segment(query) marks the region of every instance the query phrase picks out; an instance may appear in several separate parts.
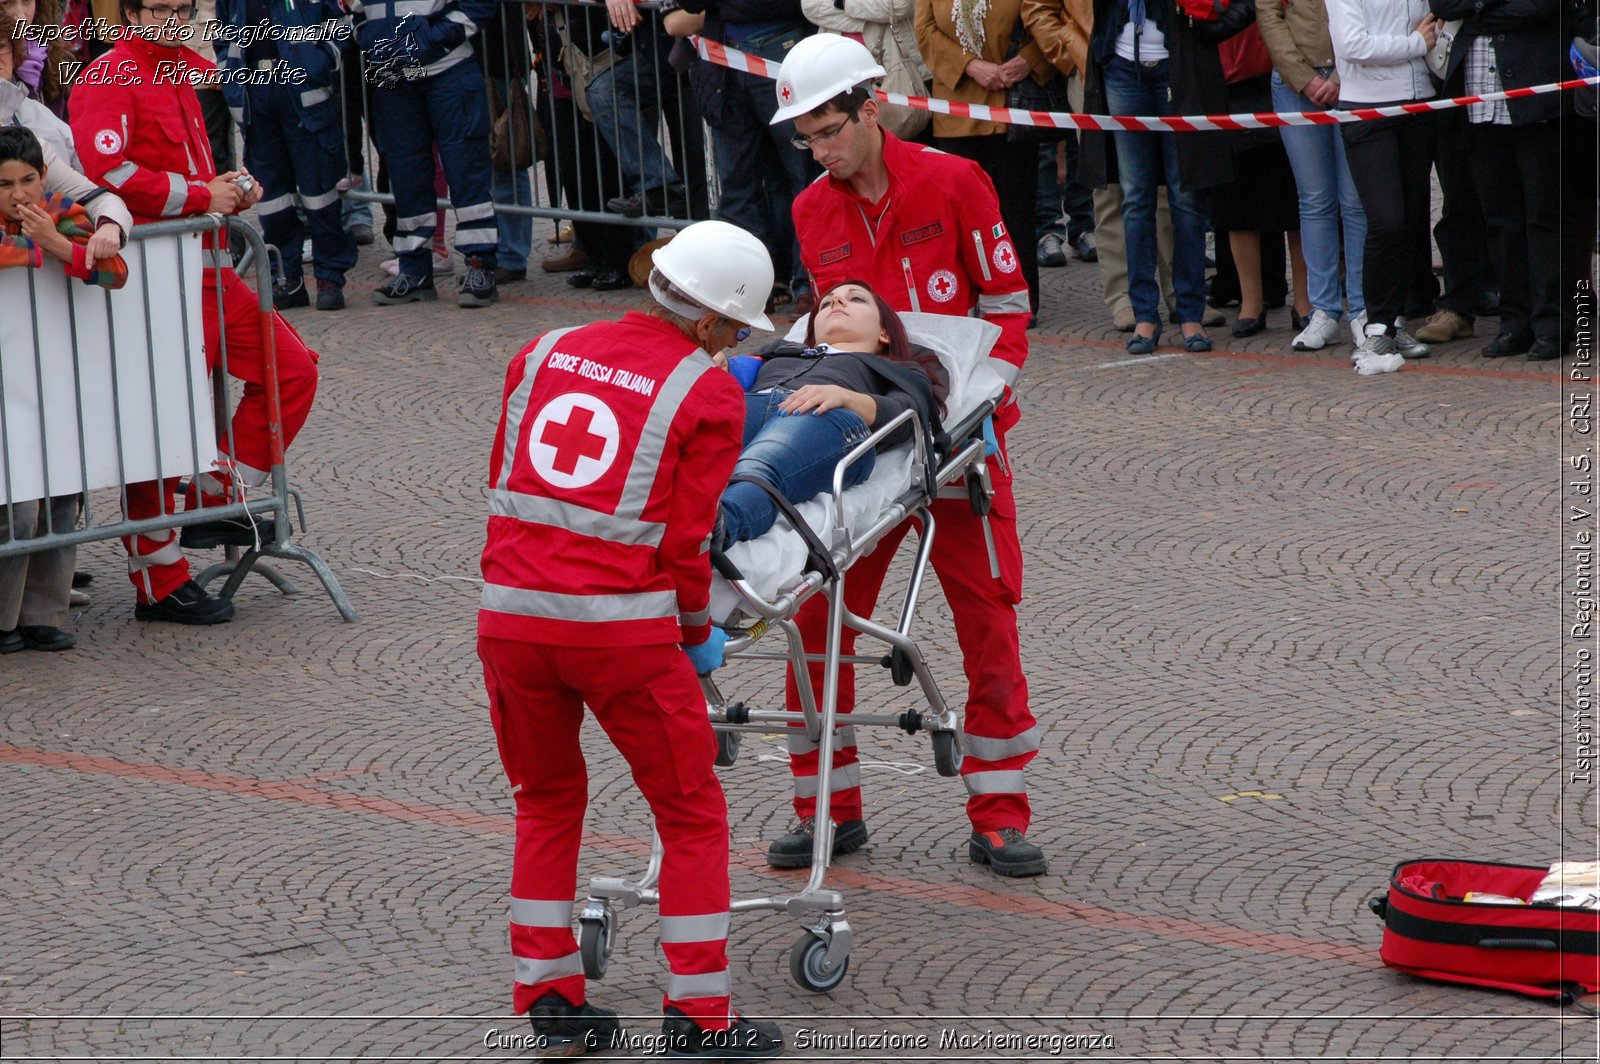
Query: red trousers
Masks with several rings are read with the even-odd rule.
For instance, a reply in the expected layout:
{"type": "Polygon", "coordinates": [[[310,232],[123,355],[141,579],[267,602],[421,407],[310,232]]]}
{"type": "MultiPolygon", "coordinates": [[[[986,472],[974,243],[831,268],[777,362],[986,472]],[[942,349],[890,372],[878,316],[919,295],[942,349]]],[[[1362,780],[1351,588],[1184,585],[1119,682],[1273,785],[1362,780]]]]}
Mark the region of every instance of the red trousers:
{"type": "Polygon", "coordinates": [[[724,795],[713,769],[716,745],[701,688],[685,654],[676,644],[578,649],[479,637],[478,644],[500,756],[515,798],[516,822],[510,933],[515,967],[514,1010],[523,1014],[544,994],[553,992],[575,1005],[586,1001],[585,979],[571,920],[587,795],[587,775],[579,738],[585,704],[630,766],[634,780],[651,807],[664,852],[659,886],[661,939],[670,974],[663,1005],[678,1008],[709,1030],[729,1027],[731,988],[726,953],[729,918],[729,836],[724,795]]]}
{"type": "MultiPolygon", "coordinates": [[[[988,519],[974,515],[967,499],[940,499],[930,507],[937,526],[930,561],[950,606],[968,685],[963,730],[964,759],[961,773],[968,792],[967,814],[975,832],[1009,827],[1027,831],[1031,817],[1023,770],[1039,750],[1039,729],[1028,705],[1027,685],[1022,669],[1015,607],[1021,598],[1023,567],[1010,474],[993,457],[988,461],[996,493],[988,519]],[[992,578],[982,528],[986,519],[992,530],[1001,578],[992,578]]],[[[853,614],[871,616],[891,561],[913,522],[908,521],[886,535],[871,553],[855,562],[845,578],[845,603],[853,614]]],[[[831,779],[831,817],[836,823],[863,818],[860,773],[853,728],[842,728],[839,732],[831,779]]],[[[818,751],[801,730],[790,729],[789,750],[795,786],[794,808],[800,817],[815,815],[818,751]]],[[[826,650],[827,601],[819,595],[808,602],[796,617],[808,653],[821,654],[826,650]]],[[[854,666],[842,665],[837,712],[849,714],[855,706],[854,666]]],[[[789,711],[800,711],[793,668],[789,670],[785,700],[789,711]]],[[[823,667],[814,662],[809,668],[812,689],[820,709],[823,667]]],[[[844,628],[841,653],[855,654],[856,633],[844,628]]]]}
{"type": "MultiPolygon", "coordinates": [[[[203,270],[202,317],[207,368],[212,370],[221,359],[223,337],[227,344],[227,372],[245,382],[243,396],[231,419],[231,440],[226,426],[219,426],[219,449],[230,459],[241,479],[251,486],[264,483],[271,468],[265,354],[260,326],[261,314],[258,295],[231,271],[203,270]]],[[[316,390],[318,357],[283,317],[272,310],[284,447],[288,447],[308,418],[316,390]]],[[[129,572],[140,601],[151,602],[164,598],[189,578],[189,566],[180,549],[176,531],[123,538],[129,557],[129,572]]],[[[142,519],[175,513],[177,477],[126,485],[124,512],[129,519],[142,519]]],[[[190,500],[190,506],[224,502],[231,479],[227,474],[208,475],[221,489],[190,500]]]]}

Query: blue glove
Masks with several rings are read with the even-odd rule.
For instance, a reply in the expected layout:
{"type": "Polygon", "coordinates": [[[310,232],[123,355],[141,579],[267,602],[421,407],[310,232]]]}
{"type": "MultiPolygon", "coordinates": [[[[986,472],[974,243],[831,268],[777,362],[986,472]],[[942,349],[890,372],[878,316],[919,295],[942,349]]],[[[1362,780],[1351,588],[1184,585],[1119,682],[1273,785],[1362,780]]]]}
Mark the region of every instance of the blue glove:
{"type": "Polygon", "coordinates": [[[707,675],[724,664],[724,650],[728,637],[720,627],[712,626],[707,640],[701,644],[683,647],[698,675],[707,675]]]}
{"type": "Polygon", "coordinates": [[[743,390],[748,391],[754,382],[763,360],[755,356],[736,356],[728,359],[728,369],[743,390]]]}
{"type": "Polygon", "coordinates": [[[985,445],[985,457],[996,455],[999,450],[997,436],[994,429],[992,417],[986,417],[982,423],[982,433],[985,445]]]}

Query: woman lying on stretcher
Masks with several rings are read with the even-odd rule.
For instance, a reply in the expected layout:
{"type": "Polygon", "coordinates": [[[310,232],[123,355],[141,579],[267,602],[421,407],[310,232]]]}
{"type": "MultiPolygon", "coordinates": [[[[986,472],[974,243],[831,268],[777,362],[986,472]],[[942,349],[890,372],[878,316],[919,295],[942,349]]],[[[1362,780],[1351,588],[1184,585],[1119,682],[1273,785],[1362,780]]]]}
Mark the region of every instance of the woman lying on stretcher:
{"type": "MultiPolygon", "coordinates": [[[[774,486],[785,499],[797,504],[831,489],[833,471],[839,461],[872,432],[908,408],[917,410],[924,427],[934,426],[948,391],[948,375],[934,353],[911,345],[897,313],[864,283],[848,280],[823,293],[810,320],[804,345],[783,341],[754,356],[737,356],[727,363],[746,389],[746,414],[741,455],[733,476],[749,476],[774,486]]],[[[778,508],[768,493],[756,484],[735,482],[723,493],[717,537],[718,546],[759,537],[774,525],[778,508]]],[[[850,466],[843,481],[847,488],[866,480],[874,466],[874,452],[869,451],[850,466]]],[[[901,426],[880,445],[891,447],[910,439],[910,426],[901,426]]]]}

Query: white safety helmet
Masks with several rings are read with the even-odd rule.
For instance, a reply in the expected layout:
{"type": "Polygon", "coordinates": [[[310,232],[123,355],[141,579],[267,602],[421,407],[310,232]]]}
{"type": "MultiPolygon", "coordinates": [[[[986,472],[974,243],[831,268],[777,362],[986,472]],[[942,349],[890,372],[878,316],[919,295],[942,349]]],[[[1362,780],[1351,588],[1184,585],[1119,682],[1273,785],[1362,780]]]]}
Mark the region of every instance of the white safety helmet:
{"type": "MultiPolygon", "coordinates": [[[[653,267],[676,288],[719,315],[769,332],[775,327],[763,312],[773,286],[774,268],[768,250],[760,240],[742,228],[719,220],[697,222],[683,229],[668,243],[654,252],[653,267]]],[[[652,286],[652,294],[669,310],[682,314],[694,308],[683,308],[652,286]]]]}
{"type": "Polygon", "coordinates": [[[779,107],[771,120],[772,125],[807,114],[836,96],[885,76],[885,69],[874,60],[866,46],[854,39],[831,33],[820,33],[802,39],[790,50],[780,67],[776,82],[776,90],[779,107]]]}

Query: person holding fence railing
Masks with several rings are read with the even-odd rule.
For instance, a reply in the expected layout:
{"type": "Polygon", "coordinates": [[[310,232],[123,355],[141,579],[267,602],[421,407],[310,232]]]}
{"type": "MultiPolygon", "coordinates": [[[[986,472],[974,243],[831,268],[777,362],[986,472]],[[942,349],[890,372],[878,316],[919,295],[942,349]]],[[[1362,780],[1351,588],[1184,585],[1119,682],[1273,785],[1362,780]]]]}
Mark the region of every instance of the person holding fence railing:
{"type": "Polygon", "coordinates": [[[356,30],[368,77],[374,83],[372,124],[393,190],[398,221],[395,249],[398,255],[398,274],[373,293],[373,302],[388,305],[436,300],[431,244],[436,233],[433,151],[438,153],[456,218],[456,246],[467,262],[457,278],[457,305],[470,308],[490,306],[500,298],[494,275],[498,250],[498,227],[492,195],[492,169],[487,88],[472,42],[482,24],[497,17],[497,0],[356,0],[350,7],[364,16],[356,30]]]}
{"type": "MultiPolygon", "coordinates": [[[[113,233],[100,234],[84,208],[62,194],[48,192],[48,168],[40,140],[26,128],[0,128],[0,268],[42,268],[47,257],[60,262],[67,276],[109,289],[121,288],[127,279],[127,268],[117,251],[118,241],[113,233]]],[[[73,545],[0,558],[0,655],[22,650],[61,651],[74,646],[76,637],[66,630],[76,550],[73,545]]],[[[43,537],[73,529],[82,497],[76,493],[0,506],[0,543],[43,537]]]]}
{"type": "Polygon", "coordinates": [[[283,277],[272,293],[277,309],[308,306],[312,301],[303,279],[302,251],[309,227],[318,311],[344,310],[344,277],[357,261],[355,238],[343,227],[338,184],[346,177],[338,97],[342,37],[349,33],[347,20],[335,0],[302,0],[292,5],[262,0],[218,0],[218,14],[223,25],[234,31],[267,24],[282,32],[280,36],[259,35],[247,40],[237,33],[224,39],[220,66],[227,75],[222,91],[243,134],[245,165],[262,187],[264,197],[257,207],[265,240],[281,251],[283,277]],[[273,80],[255,84],[244,72],[270,72],[292,71],[298,76],[292,85],[273,80]]]}
{"type": "MultiPolygon", "coordinates": [[[[141,222],[214,213],[235,214],[259,203],[262,192],[244,173],[216,173],[201,107],[190,79],[213,77],[216,67],[182,45],[183,30],[196,11],[189,0],[120,0],[125,19],[149,35],[126,37],[82,72],[73,94],[72,121],[86,176],[117,191],[141,222]]],[[[243,396],[218,444],[222,454],[217,469],[200,473],[186,492],[189,509],[236,501],[245,489],[267,483],[272,462],[267,366],[258,296],[236,276],[221,229],[203,235],[201,311],[208,367],[224,357],[228,373],[245,381],[243,396]]],[[[171,530],[125,538],[131,579],[137,591],[136,619],[210,625],[232,619],[232,603],[208,594],[191,580],[183,550],[252,545],[276,539],[272,520],[241,516],[185,526],[181,538],[171,530]]],[[[290,446],[309,414],[317,386],[317,356],[281,316],[270,311],[276,361],[283,447],[290,446]]],[[[175,513],[176,478],[125,486],[123,507],[130,520],[175,513]]]]}

